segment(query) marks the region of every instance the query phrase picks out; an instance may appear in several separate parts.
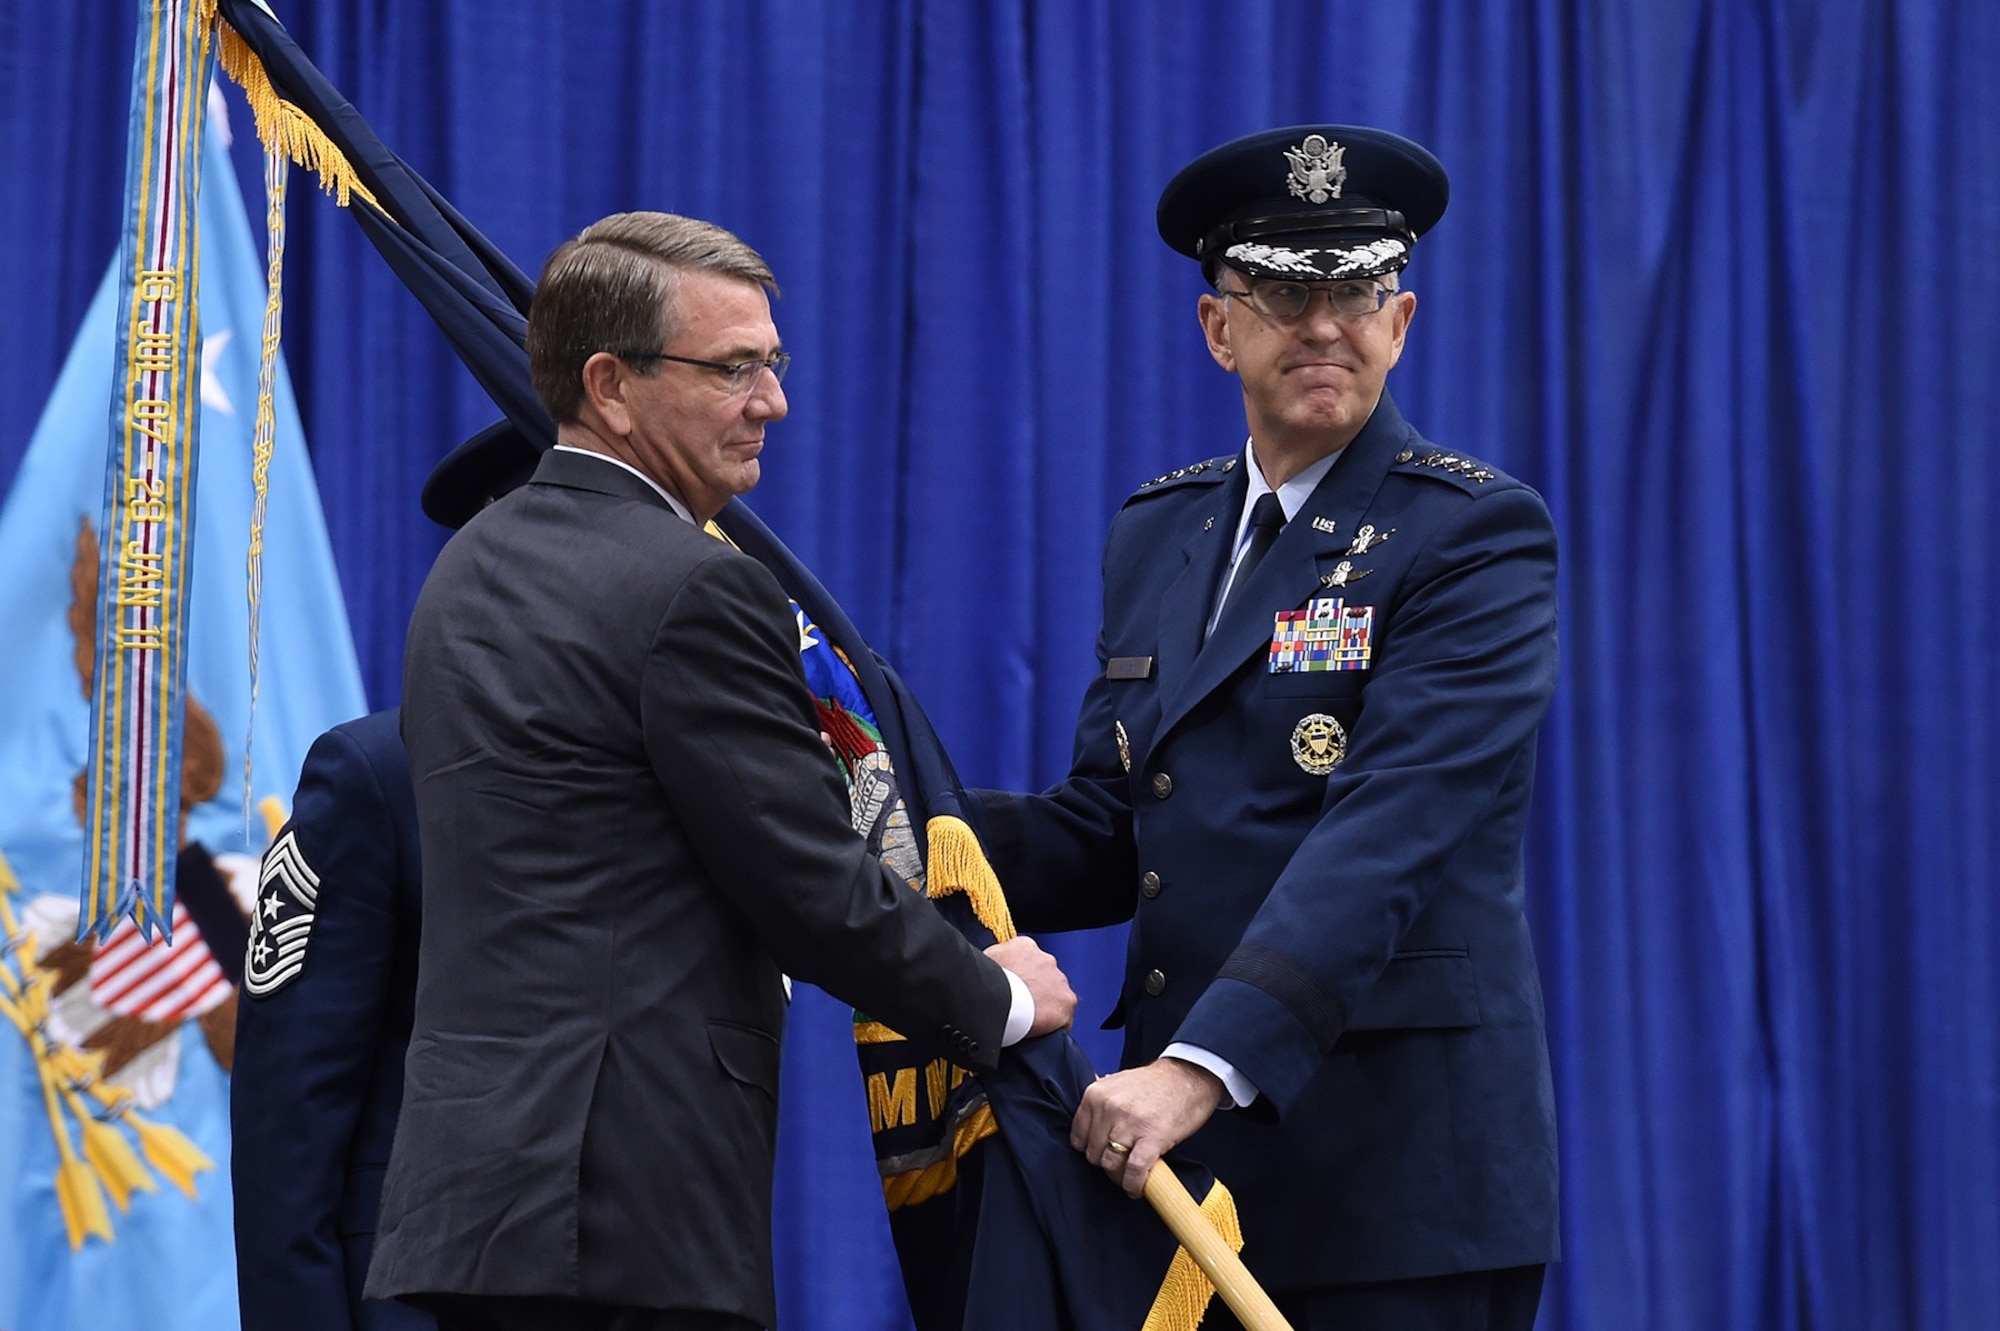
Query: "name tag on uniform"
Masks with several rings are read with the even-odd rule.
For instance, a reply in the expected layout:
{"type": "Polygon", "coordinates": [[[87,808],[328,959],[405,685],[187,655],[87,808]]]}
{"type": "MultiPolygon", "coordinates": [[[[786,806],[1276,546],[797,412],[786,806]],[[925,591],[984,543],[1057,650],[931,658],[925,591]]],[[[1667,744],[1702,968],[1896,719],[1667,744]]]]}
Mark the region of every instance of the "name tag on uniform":
{"type": "Polygon", "coordinates": [[[1155,657],[1150,656],[1110,658],[1107,665],[1106,676],[1108,680],[1142,680],[1150,678],[1153,673],[1155,657]]]}
{"type": "Polygon", "coordinates": [[[1372,659],[1372,631],[1375,606],[1345,607],[1343,598],[1315,598],[1304,609],[1276,612],[1268,669],[1273,674],[1368,669],[1372,659]]]}

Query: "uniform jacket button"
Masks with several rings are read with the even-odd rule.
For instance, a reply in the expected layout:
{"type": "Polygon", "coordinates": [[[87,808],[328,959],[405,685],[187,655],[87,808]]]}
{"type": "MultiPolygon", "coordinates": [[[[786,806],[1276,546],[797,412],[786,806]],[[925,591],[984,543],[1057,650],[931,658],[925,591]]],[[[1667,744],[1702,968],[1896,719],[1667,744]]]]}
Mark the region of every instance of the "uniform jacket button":
{"type": "Polygon", "coordinates": [[[1171,794],[1173,787],[1173,782],[1170,776],[1163,771],[1153,776],[1151,782],[1152,793],[1158,798],[1164,800],[1171,794]]]}
{"type": "Polygon", "coordinates": [[[1161,995],[1166,985],[1166,977],[1162,971],[1156,968],[1148,971],[1144,980],[1145,992],[1150,996],[1156,997],[1161,995]]]}
{"type": "Polygon", "coordinates": [[[1141,888],[1144,896],[1150,899],[1158,896],[1162,889],[1162,880],[1157,872],[1148,870],[1143,876],[1141,882],[1141,888]]]}

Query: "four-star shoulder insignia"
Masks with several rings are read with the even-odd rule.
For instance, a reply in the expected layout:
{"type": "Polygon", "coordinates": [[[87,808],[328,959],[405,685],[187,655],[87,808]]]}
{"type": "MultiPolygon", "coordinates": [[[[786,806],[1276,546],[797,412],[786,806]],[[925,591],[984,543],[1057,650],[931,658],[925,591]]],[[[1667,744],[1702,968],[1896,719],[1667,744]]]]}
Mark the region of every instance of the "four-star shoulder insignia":
{"type": "Polygon", "coordinates": [[[1497,473],[1475,460],[1435,449],[1419,456],[1413,449],[1405,448],[1396,457],[1397,464],[1428,468],[1457,475],[1481,484],[1495,478],[1497,473]]]}
{"type": "Polygon", "coordinates": [[[307,945],[314,920],[320,879],[299,848],[294,831],[288,828],[264,855],[260,877],[257,906],[252,919],[245,962],[243,987],[253,996],[262,997],[276,992],[297,977],[303,970],[307,945]]]}
{"type": "Polygon", "coordinates": [[[1213,480],[1233,471],[1239,459],[1234,455],[1223,458],[1212,459],[1184,466],[1144,482],[1137,489],[1139,493],[1212,472],[1216,474],[1213,480]]]}

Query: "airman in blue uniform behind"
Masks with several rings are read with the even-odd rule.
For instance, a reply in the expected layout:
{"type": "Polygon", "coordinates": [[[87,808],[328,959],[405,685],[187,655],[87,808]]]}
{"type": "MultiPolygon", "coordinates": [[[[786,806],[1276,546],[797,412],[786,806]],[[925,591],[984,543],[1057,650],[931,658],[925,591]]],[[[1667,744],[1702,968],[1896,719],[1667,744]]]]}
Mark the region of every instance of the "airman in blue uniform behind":
{"type": "MultiPolygon", "coordinates": [[[[244,1331],[416,1331],[433,1326],[431,1316],[394,1301],[363,1300],[361,1291],[373,1245],[384,1175],[402,1097],[404,1057],[411,1031],[421,910],[417,818],[397,711],[388,710],[342,724],[316,740],[304,763],[290,818],[264,857],[239,1009],[231,1091],[232,1161],[240,1313],[244,1331]]],[[[436,520],[453,528],[528,476],[539,453],[509,426],[483,431],[445,457],[425,485],[423,507],[436,520]]]]}
{"type": "Polygon", "coordinates": [[[1556,679],[1556,536],[1542,499],[1486,461],[1424,440],[1385,391],[1418,303],[1399,274],[1448,199],[1444,168],[1421,146],[1380,130],[1312,124],[1249,136],[1204,154],[1167,185],[1157,212],[1162,237],[1203,266],[1199,319],[1213,360],[1240,381],[1250,437],[1244,447],[1141,485],[1115,519],[1107,542],[1099,672],[1084,696],[1070,777],[1041,796],[982,792],[993,854],[1021,927],[1040,931],[1132,921],[1121,1001],[1125,1069],[1095,1084],[1074,1121],[1071,1141],[1135,1195],[1158,1154],[1183,1143],[1236,1193],[1248,1264],[1299,1328],[1528,1329],[1557,1243],[1555,1131],[1541,992],[1523,908],[1522,850],[1540,726],[1556,679]]]}

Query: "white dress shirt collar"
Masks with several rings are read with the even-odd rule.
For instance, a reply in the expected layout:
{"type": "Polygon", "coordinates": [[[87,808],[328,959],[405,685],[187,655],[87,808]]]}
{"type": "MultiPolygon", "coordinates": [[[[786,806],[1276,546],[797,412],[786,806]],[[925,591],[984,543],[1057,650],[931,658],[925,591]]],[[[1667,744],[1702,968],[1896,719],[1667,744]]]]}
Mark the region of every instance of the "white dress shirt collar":
{"type": "MultiPolygon", "coordinates": [[[[1238,517],[1228,563],[1215,599],[1208,626],[1211,631],[1233,583],[1237,567],[1247,546],[1251,514],[1257,501],[1262,495],[1273,492],[1256,460],[1253,442],[1246,440],[1243,459],[1247,482],[1246,492],[1238,517]]],[[[1344,447],[1315,462],[1279,486],[1275,491],[1287,523],[1295,517],[1311,494],[1343,452],[1344,447]]]]}
{"type": "Polygon", "coordinates": [[[690,510],[678,499],[651,477],[620,458],[594,450],[567,444],[558,443],[554,446],[555,450],[591,457],[625,470],[643,481],[659,495],[683,519],[698,527],[690,510]]]}

